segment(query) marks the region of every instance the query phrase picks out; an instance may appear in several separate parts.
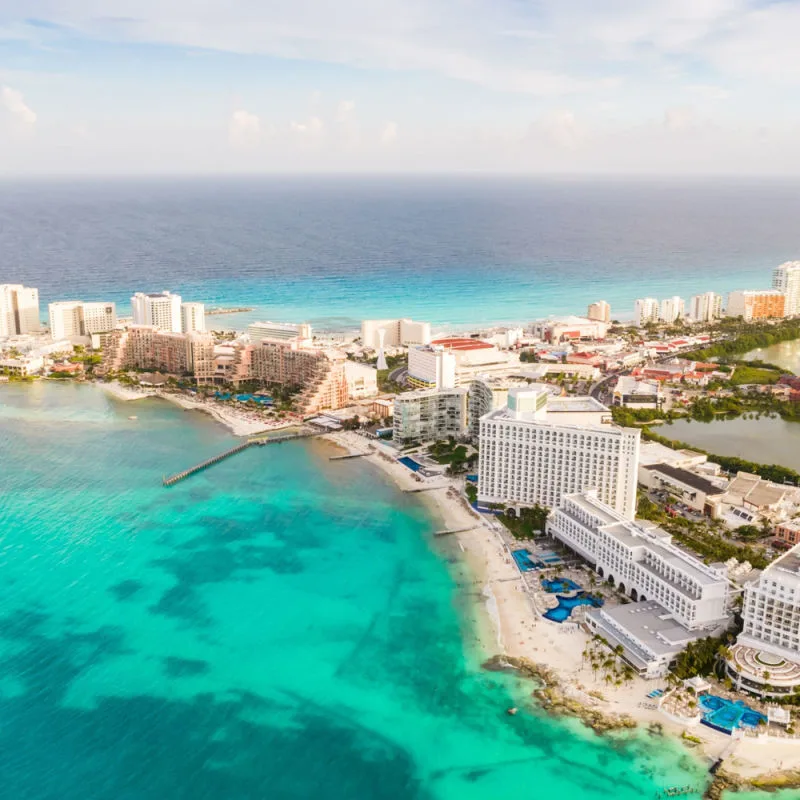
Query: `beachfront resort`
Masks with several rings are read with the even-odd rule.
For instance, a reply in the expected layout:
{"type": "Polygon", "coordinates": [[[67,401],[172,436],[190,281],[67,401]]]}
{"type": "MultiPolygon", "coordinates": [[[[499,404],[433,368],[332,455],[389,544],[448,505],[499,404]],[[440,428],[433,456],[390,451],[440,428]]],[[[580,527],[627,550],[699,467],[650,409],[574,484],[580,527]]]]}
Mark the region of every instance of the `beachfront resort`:
{"type": "MultiPolygon", "coordinates": [[[[42,326],[37,289],[14,284],[0,287],[0,378],[7,380],[76,380],[98,383],[123,401],[156,396],[211,414],[241,436],[293,428],[331,437],[352,457],[364,457],[393,476],[406,489],[438,503],[452,535],[484,579],[504,652],[555,668],[568,691],[586,703],[695,730],[699,725],[719,735],[795,742],[793,706],[800,701],[800,477],[793,470],[705,453],[661,435],[672,421],[718,414],[779,414],[791,420],[800,397],[800,379],[774,365],[737,359],[748,344],[800,338],[800,262],[777,266],[772,288],[732,292],[725,305],[717,294],[635,300],[632,324],[616,321],[604,300],[591,303],[584,317],[571,316],[471,331],[433,330],[430,323],[406,318],[364,320],[359,331],[318,333],[306,322],[252,321],[242,330],[208,330],[204,305],[169,291],[134,293],[127,318],[109,301],[53,300],[42,326]]],[[[202,463],[203,470],[244,448],[240,447],[202,463]]]]}

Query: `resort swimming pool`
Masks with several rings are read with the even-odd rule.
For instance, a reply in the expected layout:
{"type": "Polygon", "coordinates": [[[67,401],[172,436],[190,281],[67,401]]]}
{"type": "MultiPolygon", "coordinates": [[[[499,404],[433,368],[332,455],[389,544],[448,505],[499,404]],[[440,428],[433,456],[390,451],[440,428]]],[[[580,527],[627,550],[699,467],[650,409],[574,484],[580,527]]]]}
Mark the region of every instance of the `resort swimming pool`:
{"type": "Polygon", "coordinates": [[[701,708],[705,712],[701,723],[730,735],[736,727],[756,728],[761,721],[767,722],[767,717],[748,706],[742,700],[732,701],[712,694],[703,694],[699,699],[701,708]]]}
{"type": "Polygon", "coordinates": [[[512,551],[512,556],[521,572],[525,572],[540,568],[542,566],[541,562],[533,560],[532,555],[528,549],[520,549],[518,550],[512,551]]]}
{"type": "Polygon", "coordinates": [[[580,585],[569,579],[562,578],[556,579],[549,579],[541,578],[541,584],[546,592],[550,593],[574,591],[579,591],[583,588],[580,585]]]}
{"type": "Polygon", "coordinates": [[[421,468],[422,465],[417,462],[411,458],[407,456],[398,459],[399,462],[414,472],[418,472],[421,468]]]}
{"type": "Polygon", "coordinates": [[[594,597],[585,592],[580,592],[572,597],[567,597],[560,595],[557,596],[558,606],[545,612],[543,616],[548,619],[555,622],[562,623],[569,618],[574,608],[583,605],[590,605],[597,608],[603,605],[603,599],[594,597]]]}

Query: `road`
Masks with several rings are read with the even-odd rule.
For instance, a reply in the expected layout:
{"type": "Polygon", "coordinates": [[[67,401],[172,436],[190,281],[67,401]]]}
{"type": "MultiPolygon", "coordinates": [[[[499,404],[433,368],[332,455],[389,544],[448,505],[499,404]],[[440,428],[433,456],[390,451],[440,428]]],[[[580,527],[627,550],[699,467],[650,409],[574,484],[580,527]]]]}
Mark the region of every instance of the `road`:
{"type": "Polygon", "coordinates": [[[389,373],[388,380],[400,385],[405,386],[408,372],[407,364],[394,369],[389,373]]]}

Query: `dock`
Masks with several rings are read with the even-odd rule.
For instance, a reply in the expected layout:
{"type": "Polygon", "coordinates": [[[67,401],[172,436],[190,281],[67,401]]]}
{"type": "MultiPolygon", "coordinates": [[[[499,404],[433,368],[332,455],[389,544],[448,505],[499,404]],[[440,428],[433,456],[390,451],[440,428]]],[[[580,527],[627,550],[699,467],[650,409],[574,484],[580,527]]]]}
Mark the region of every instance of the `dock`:
{"type": "Polygon", "coordinates": [[[450,488],[448,484],[443,485],[429,486],[417,488],[406,489],[402,490],[406,493],[419,493],[424,492],[450,488]]]}
{"type": "Polygon", "coordinates": [[[434,532],[434,536],[444,536],[456,534],[464,532],[468,532],[474,530],[480,526],[469,526],[465,527],[439,530],[434,532]]]}
{"type": "Polygon", "coordinates": [[[301,431],[293,433],[280,435],[269,438],[253,438],[239,444],[217,455],[180,472],[162,478],[162,486],[167,487],[172,486],[195,474],[200,472],[230,457],[246,450],[254,446],[263,446],[280,443],[286,441],[320,435],[315,431],[301,431]]]}
{"type": "Polygon", "coordinates": [[[726,747],[709,769],[710,775],[716,775],[716,774],[723,764],[725,760],[731,756],[739,743],[739,739],[733,739],[726,747]]]}
{"type": "Polygon", "coordinates": [[[353,459],[363,457],[372,454],[368,452],[360,452],[358,453],[352,453],[343,455],[331,456],[329,458],[330,461],[337,461],[342,460],[353,459]]]}

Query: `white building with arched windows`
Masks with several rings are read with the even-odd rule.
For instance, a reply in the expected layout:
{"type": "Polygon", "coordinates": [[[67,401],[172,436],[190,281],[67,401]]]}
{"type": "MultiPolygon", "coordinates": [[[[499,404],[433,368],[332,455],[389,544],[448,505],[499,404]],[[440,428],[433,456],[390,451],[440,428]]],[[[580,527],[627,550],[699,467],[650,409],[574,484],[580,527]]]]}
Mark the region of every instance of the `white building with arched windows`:
{"type": "Polygon", "coordinates": [[[622,645],[627,660],[642,674],[648,677],[664,674],[671,662],[690,641],[716,634],[728,626],[730,619],[731,588],[724,565],[708,565],[672,544],[671,535],[650,523],[631,521],[598,499],[596,491],[564,496],[560,507],[547,520],[547,533],[560,541],[587,561],[602,578],[635,602],[607,610],[602,608],[587,612],[586,621],[591,630],[602,636],[613,646],[622,645]]]}

